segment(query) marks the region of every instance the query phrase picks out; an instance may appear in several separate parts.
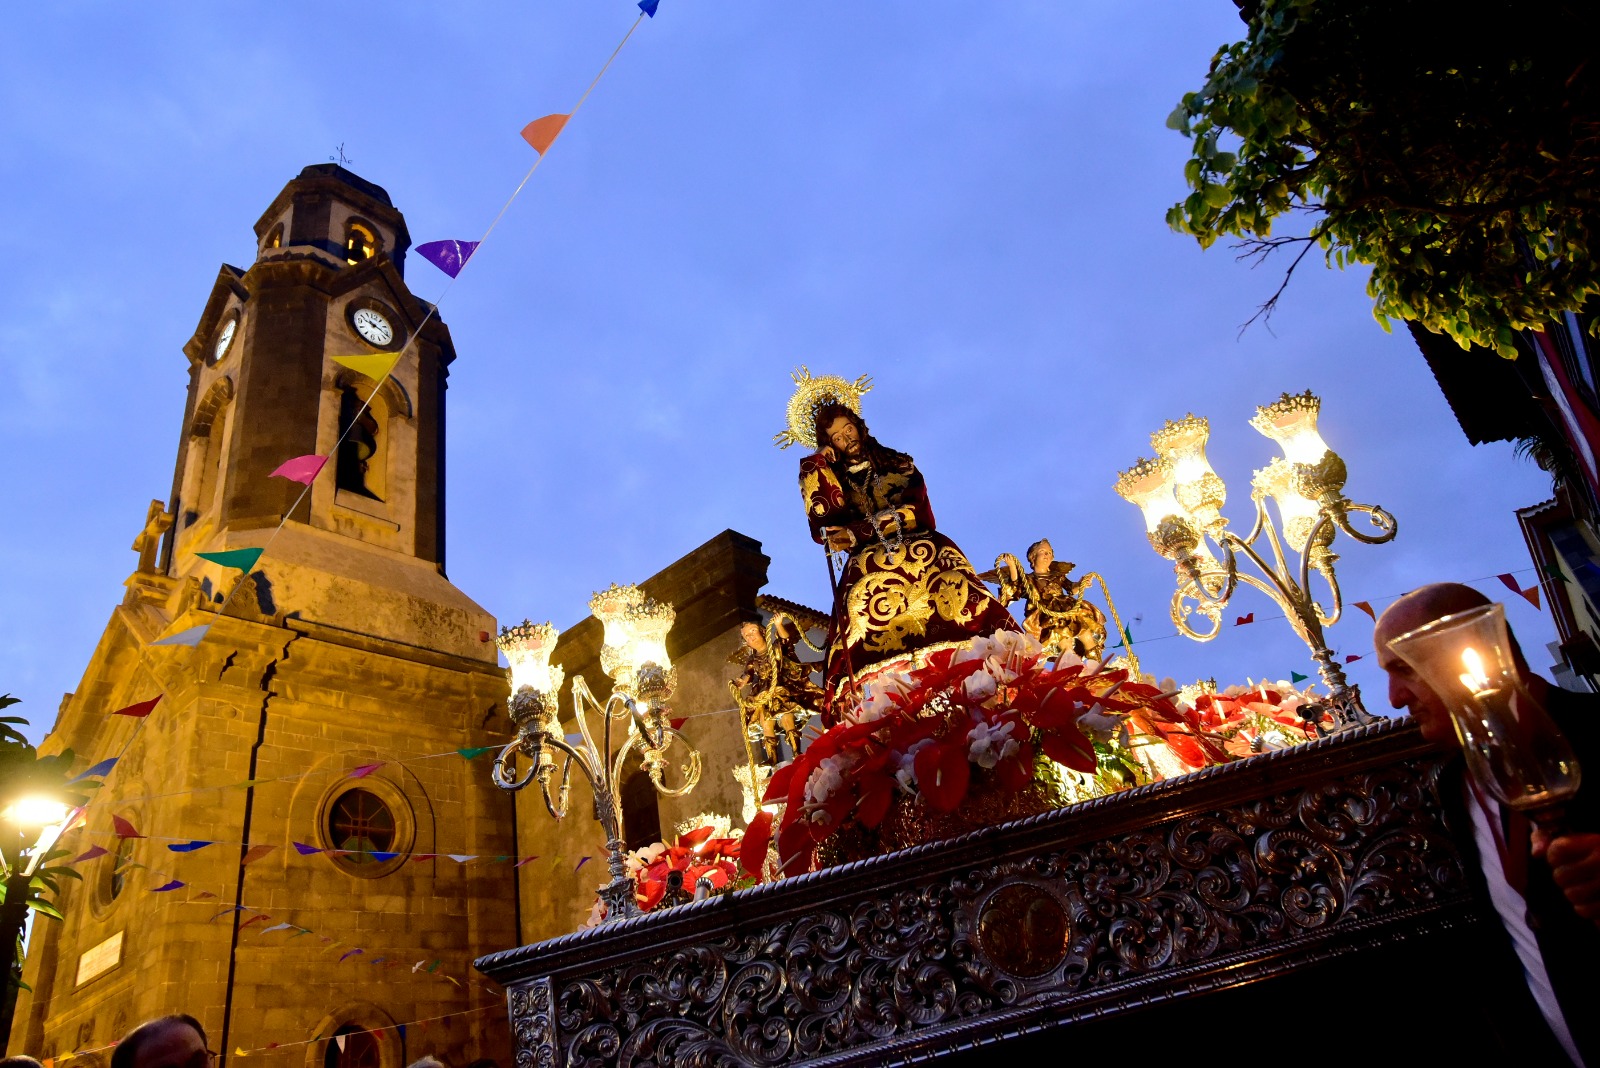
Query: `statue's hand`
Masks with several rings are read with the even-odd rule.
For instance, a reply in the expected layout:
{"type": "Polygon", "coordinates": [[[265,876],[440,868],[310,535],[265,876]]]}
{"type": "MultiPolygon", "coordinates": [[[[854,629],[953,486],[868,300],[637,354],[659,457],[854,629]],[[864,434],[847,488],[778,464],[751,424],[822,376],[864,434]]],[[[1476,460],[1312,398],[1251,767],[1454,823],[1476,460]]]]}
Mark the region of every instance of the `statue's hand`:
{"type": "Polygon", "coordinates": [[[837,458],[837,454],[832,444],[821,447],[819,454],[827,463],[831,464],[835,462],[837,458]]]}

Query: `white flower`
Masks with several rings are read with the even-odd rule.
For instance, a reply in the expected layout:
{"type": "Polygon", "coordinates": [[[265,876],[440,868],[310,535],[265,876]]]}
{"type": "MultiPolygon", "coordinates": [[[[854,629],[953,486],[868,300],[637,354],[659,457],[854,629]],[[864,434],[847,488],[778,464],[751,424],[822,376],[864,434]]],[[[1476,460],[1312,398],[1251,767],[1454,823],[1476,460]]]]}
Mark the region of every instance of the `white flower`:
{"type": "Polygon", "coordinates": [[[597,897],[593,903],[589,914],[583,924],[584,929],[598,926],[605,921],[607,913],[606,905],[597,897]]]}
{"type": "Polygon", "coordinates": [[[1097,703],[1086,711],[1079,715],[1076,722],[1079,729],[1096,741],[1107,742],[1116,734],[1121,726],[1124,713],[1106,713],[1100,704],[1097,703]]]}
{"type": "Polygon", "coordinates": [[[1011,737],[1016,723],[1009,721],[998,726],[983,722],[976,723],[967,736],[969,743],[969,760],[986,769],[992,769],[999,761],[1012,755],[1019,749],[1019,742],[1011,737]]]}
{"type": "Polygon", "coordinates": [[[995,697],[998,691],[998,680],[988,670],[975,672],[964,681],[963,686],[967,699],[971,702],[981,704],[995,697]]]}
{"type": "Polygon", "coordinates": [[[914,744],[904,753],[899,755],[896,761],[895,778],[902,791],[909,795],[916,795],[916,778],[914,764],[917,753],[926,746],[932,744],[932,739],[923,739],[914,744]]]}
{"type": "Polygon", "coordinates": [[[843,785],[845,773],[853,766],[855,760],[844,753],[822,759],[808,781],[807,786],[808,800],[817,805],[825,803],[829,797],[843,785]]]}

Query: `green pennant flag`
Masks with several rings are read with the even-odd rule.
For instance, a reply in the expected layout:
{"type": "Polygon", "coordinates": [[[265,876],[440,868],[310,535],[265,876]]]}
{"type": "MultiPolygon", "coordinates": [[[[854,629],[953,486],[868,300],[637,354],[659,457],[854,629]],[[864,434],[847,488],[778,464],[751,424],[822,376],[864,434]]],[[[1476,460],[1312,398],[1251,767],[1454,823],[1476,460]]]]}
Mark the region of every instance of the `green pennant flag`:
{"type": "Polygon", "coordinates": [[[1292,683],[1299,683],[1307,680],[1308,676],[1291,670],[1290,675],[1292,683]]]}
{"type": "Polygon", "coordinates": [[[1557,565],[1551,564],[1545,564],[1542,569],[1545,576],[1558,582],[1566,584],[1567,580],[1563,575],[1557,565]]]}
{"type": "Polygon", "coordinates": [[[246,548],[224,551],[195,553],[199,557],[226,567],[236,568],[246,573],[253,570],[264,550],[260,548],[246,548]]]}
{"type": "Polygon", "coordinates": [[[1131,627],[1124,626],[1118,642],[1113,648],[1122,648],[1126,646],[1131,646],[1132,642],[1131,635],[1131,627]]]}
{"type": "Polygon", "coordinates": [[[497,746],[482,746],[478,747],[461,748],[456,751],[463,759],[471,760],[495,749],[497,746]]]}

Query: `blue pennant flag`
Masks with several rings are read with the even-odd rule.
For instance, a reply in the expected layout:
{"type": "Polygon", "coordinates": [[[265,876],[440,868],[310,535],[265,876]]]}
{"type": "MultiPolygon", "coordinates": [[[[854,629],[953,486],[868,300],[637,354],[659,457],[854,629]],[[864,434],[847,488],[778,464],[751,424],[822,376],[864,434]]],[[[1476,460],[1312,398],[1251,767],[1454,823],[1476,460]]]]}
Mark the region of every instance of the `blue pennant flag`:
{"type": "Polygon", "coordinates": [[[659,4],[659,0],[639,0],[638,6],[643,13],[653,18],[655,15],[659,4]]]}
{"type": "Polygon", "coordinates": [[[68,781],[69,784],[78,782],[91,777],[105,776],[118,763],[118,758],[109,758],[96,764],[68,781]]]}

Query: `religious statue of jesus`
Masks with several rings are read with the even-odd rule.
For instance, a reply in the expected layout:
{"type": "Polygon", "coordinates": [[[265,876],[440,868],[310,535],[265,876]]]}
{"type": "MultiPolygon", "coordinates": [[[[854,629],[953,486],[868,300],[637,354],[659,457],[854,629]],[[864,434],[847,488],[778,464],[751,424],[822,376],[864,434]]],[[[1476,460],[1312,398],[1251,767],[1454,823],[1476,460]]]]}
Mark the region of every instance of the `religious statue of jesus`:
{"type": "Polygon", "coordinates": [[[777,437],[781,445],[800,443],[816,450],[800,461],[800,486],[813,539],[832,553],[845,553],[845,564],[837,581],[824,667],[825,725],[833,725],[875,673],[886,667],[921,660],[936,650],[965,645],[977,636],[1020,629],[1004,606],[990,594],[959,547],[937,530],[922,475],[911,456],[880,444],[860,416],[860,395],[871,388],[864,377],[851,383],[835,376],[813,377],[803,368],[794,376],[798,388],[789,405],[789,430],[777,437]]]}

